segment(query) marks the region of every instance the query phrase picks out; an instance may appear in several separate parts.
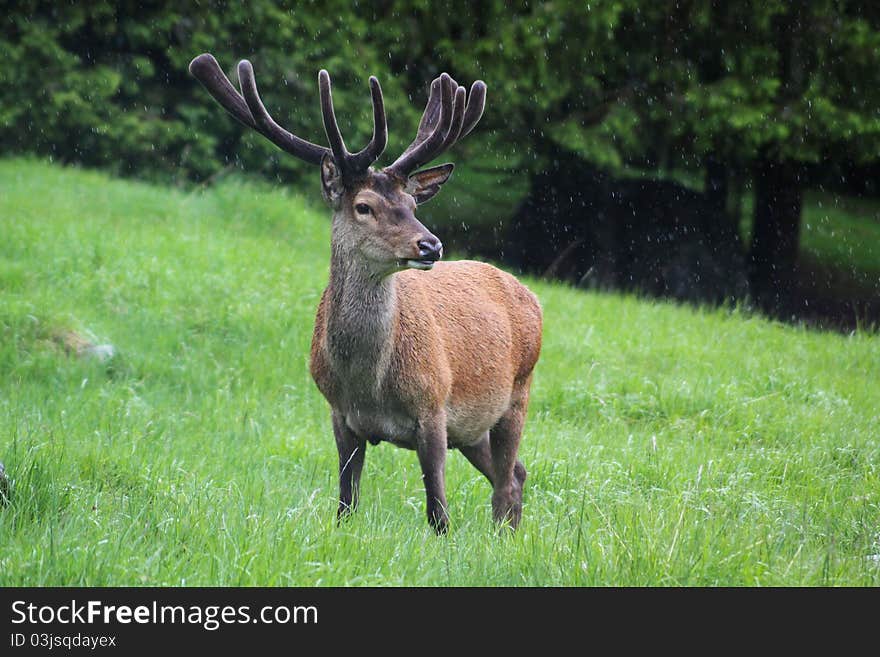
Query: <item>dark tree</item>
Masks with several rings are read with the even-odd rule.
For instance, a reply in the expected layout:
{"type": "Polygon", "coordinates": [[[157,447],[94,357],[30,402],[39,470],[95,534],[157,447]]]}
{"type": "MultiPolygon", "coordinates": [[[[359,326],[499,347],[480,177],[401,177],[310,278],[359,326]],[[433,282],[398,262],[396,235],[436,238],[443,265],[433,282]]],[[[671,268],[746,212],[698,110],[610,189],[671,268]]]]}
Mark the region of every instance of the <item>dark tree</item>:
{"type": "Polygon", "coordinates": [[[573,170],[572,155],[615,174],[629,167],[701,170],[705,194],[715,219],[706,226],[710,242],[738,245],[738,218],[727,211],[734,180],[748,177],[754,181],[755,198],[749,258],[753,296],[768,310],[785,306],[798,256],[804,166],[842,166],[877,161],[880,147],[880,4],[849,0],[775,1],[669,0],[649,3],[630,0],[517,4],[486,2],[477,16],[465,3],[450,13],[419,3],[410,3],[419,25],[431,26],[418,34],[421,50],[437,66],[452,65],[469,77],[483,76],[492,82],[489,121],[517,147],[520,168],[528,172],[535,185],[555,184],[559,189],[542,192],[562,216],[577,214],[582,203],[564,190],[580,186],[584,176],[573,170]],[[487,36],[480,30],[483,23],[493,26],[487,36]],[[566,209],[567,195],[575,201],[566,209]]]}

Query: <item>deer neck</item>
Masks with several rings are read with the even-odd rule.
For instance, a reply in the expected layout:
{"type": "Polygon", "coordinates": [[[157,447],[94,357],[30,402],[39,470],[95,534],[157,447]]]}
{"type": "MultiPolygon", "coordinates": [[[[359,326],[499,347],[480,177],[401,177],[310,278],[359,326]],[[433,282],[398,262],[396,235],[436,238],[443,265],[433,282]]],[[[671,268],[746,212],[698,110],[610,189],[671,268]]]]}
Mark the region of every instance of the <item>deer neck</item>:
{"type": "Polygon", "coordinates": [[[342,240],[334,239],[331,244],[331,255],[327,325],[327,347],[335,369],[349,373],[350,383],[373,387],[380,385],[389,364],[396,322],[397,304],[395,275],[378,275],[355,249],[351,248],[342,240]]]}

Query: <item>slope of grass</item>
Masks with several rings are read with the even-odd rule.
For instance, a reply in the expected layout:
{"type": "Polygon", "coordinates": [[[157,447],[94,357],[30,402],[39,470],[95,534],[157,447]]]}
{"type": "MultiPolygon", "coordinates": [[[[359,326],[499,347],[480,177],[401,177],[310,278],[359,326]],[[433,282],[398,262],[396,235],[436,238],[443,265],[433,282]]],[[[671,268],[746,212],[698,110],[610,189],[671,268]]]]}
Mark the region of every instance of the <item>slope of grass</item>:
{"type": "Polygon", "coordinates": [[[308,376],[307,355],[314,309],[327,276],[329,224],[325,210],[279,191],[230,181],[211,191],[188,194],[29,161],[7,160],[0,167],[0,454],[12,481],[12,504],[0,510],[0,585],[879,585],[880,581],[880,336],[812,332],[726,311],[703,311],[531,282],[545,309],[545,339],[521,452],[529,471],[523,524],[515,536],[497,536],[490,521],[490,487],[457,452],[448,460],[448,494],[453,525],[450,536],[437,539],[425,523],[420,472],[413,453],[386,445],[368,449],[361,510],[341,527],[334,526],[336,456],[327,407],[308,376]],[[115,346],[118,355],[104,363],[66,353],[64,336],[72,333],[115,346]]]}
{"type": "Polygon", "coordinates": [[[844,199],[823,193],[809,193],[804,206],[802,251],[815,259],[852,272],[856,276],[860,274],[880,290],[880,206],[852,199],[844,199]]]}

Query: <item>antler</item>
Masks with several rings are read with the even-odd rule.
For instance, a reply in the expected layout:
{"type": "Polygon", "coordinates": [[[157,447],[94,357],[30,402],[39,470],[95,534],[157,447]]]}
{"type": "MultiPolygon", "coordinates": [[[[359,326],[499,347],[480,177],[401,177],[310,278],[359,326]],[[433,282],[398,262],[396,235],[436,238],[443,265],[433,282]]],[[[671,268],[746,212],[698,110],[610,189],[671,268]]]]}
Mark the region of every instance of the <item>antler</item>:
{"type": "Polygon", "coordinates": [[[322,69],[319,73],[319,89],[324,126],[334,159],[345,174],[356,174],[363,171],[379,158],[387,143],[387,125],[381,88],[376,77],[370,76],[371,95],[373,108],[373,135],[367,146],[359,152],[352,154],[347,150],[337,123],[333,106],[330,78],[328,72],[322,69]]]}
{"type": "Polygon", "coordinates": [[[276,124],[266,110],[259,97],[251,64],[246,60],[241,61],[238,67],[240,81],[244,97],[235,89],[220,67],[216,59],[210,53],[204,53],[192,60],[189,67],[190,71],[225,110],[241,123],[261,133],[279,147],[291,154],[312,164],[320,164],[322,157],[329,152],[327,148],[302,139],[276,124]]]}
{"type": "Polygon", "coordinates": [[[309,163],[319,165],[325,155],[332,154],[336,164],[345,175],[353,176],[363,172],[381,155],[387,143],[387,127],[381,88],[375,76],[370,78],[374,125],[372,138],[366,147],[357,153],[351,154],[346,149],[334,114],[328,73],[323,69],[319,74],[319,85],[324,125],[331,148],[326,148],[300,138],[281,127],[271,117],[259,97],[252,65],[249,61],[243,60],[237,65],[242,94],[237,91],[223,72],[215,58],[209,53],[204,53],[193,59],[189,67],[190,71],[227,112],[243,124],[261,133],[276,145],[291,154],[309,163]]]}
{"type": "Polygon", "coordinates": [[[419,125],[416,138],[398,159],[386,169],[404,178],[416,169],[434,159],[472,131],[482,115],[485,106],[486,86],[484,82],[479,80],[472,84],[467,104],[465,88],[458,85],[448,74],[444,73],[432,82],[428,101],[419,125]]]}

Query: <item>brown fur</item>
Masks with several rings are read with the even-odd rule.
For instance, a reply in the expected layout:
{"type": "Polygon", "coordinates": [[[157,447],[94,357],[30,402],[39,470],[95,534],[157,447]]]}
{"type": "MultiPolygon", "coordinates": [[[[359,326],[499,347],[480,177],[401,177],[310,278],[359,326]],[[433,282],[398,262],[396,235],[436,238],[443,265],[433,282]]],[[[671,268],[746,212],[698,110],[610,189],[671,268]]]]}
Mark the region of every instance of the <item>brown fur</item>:
{"type": "MultiPolygon", "coordinates": [[[[488,264],[473,261],[440,262],[430,271],[405,270],[393,275],[392,292],[396,311],[391,328],[391,366],[382,374],[376,372],[377,385],[388,397],[374,402],[384,404],[402,403],[417,417],[431,413],[439,406],[456,416],[448,433],[449,445],[456,446],[477,443],[509,407],[513,391],[527,381],[538,359],[542,324],[541,310],[536,297],[512,276],[488,264]]],[[[319,389],[334,407],[345,403],[351,394],[339,380],[347,368],[343,365],[335,367],[326,340],[331,290],[327,287],[318,306],[311,352],[311,373],[319,389]]],[[[391,436],[376,435],[367,437],[411,443],[414,436],[391,436]]]]}
{"type": "Polygon", "coordinates": [[[340,515],[345,515],[357,505],[358,485],[366,443],[385,441],[417,450],[425,479],[429,521],[440,531],[446,531],[447,519],[443,472],[447,447],[457,447],[493,484],[493,516],[516,527],[520,519],[522,487],[527,472],[516,456],[527,407],[531,376],[541,350],[542,316],[537,297],[511,275],[487,264],[473,261],[437,262],[430,271],[400,268],[400,260],[419,257],[415,244],[426,236],[435,239],[415,217],[412,196],[380,172],[372,172],[370,177],[338,196],[334,215],[330,280],[318,307],[312,344],[310,370],[319,389],[331,405],[340,460],[340,515]],[[361,215],[353,209],[365,202],[371,206],[371,215],[361,215]]]}

